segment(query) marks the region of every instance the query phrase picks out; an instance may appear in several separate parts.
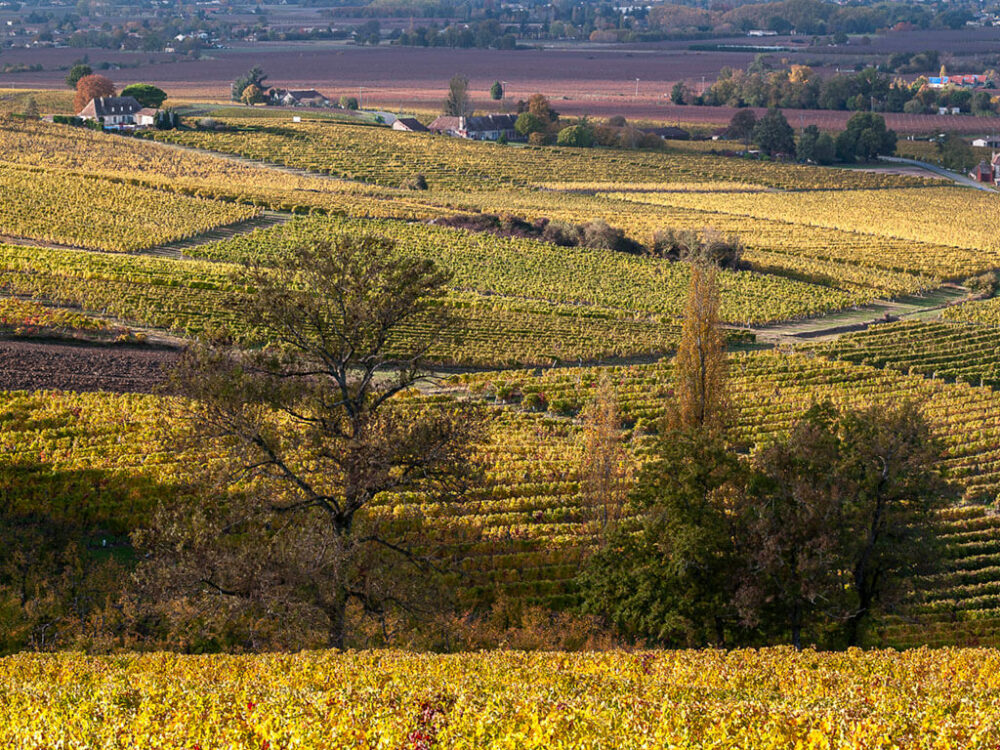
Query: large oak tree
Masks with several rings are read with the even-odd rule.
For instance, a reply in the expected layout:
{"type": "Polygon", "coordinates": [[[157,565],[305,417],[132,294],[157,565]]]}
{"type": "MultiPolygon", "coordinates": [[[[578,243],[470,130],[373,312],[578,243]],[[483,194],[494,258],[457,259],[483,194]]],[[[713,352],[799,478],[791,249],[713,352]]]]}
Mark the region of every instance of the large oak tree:
{"type": "Polygon", "coordinates": [[[451,401],[407,396],[426,376],[429,350],[450,322],[438,304],[449,276],[431,261],[401,254],[392,242],[377,237],[340,237],[297,248],[280,268],[248,268],[236,281],[249,292],[238,311],[267,345],[252,351],[219,345],[192,347],[171,379],[172,391],[183,397],[181,414],[211,454],[218,451],[230,490],[212,493],[197,506],[164,510],[155,528],[141,539],[151,560],[142,573],[150,591],[164,592],[165,599],[198,608],[203,618],[220,611],[248,631],[269,629],[256,645],[305,645],[316,642],[298,634],[325,632],[327,645],[343,648],[348,639],[348,604],[386,623],[388,615],[413,613],[430,593],[428,539],[420,535],[420,506],[402,501],[417,490],[436,502],[457,498],[478,422],[474,408],[451,401]],[[372,511],[382,499],[397,509],[386,516],[372,511]]]}

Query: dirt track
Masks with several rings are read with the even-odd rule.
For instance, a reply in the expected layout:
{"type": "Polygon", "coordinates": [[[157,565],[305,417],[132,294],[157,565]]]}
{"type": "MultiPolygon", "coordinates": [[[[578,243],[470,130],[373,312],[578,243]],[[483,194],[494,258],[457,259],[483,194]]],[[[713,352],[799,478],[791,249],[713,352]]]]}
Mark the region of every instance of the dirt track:
{"type": "Polygon", "coordinates": [[[147,393],[163,379],[163,368],[176,360],[177,353],[171,350],[67,343],[0,340],[0,390],[57,390],[131,392],[147,393]]]}

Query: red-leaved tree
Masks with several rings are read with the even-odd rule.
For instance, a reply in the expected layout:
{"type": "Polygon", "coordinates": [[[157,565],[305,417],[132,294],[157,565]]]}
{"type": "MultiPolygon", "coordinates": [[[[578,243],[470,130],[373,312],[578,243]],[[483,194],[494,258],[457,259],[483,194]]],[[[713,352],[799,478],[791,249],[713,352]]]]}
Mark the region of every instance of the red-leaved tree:
{"type": "Polygon", "coordinates": [[[93,74],[81,77],[77,83],[74,101],[74,111],[78,113],[94,98],[116,96],[116,90],[112,81],[103,75],[93,74]]]}

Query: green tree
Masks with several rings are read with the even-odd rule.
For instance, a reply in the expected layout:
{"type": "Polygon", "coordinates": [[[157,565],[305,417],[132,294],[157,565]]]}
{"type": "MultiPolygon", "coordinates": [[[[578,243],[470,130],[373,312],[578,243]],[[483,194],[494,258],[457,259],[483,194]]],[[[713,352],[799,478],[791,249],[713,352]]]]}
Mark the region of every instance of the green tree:
{"type": "Polygon", "coordinates": [[[443,106],[443,114],[447,116],[464,117],[472,116],[473,106],[469,93],[469,79],[457,74],[450,79],[448,94],[443,106]]]}
{"type": "Polygon", "coordinates": [[[594,139],[593,129],[586,123],[571,126],[561,129],[557,136],[557,145],[573,147],[589,147],[593,145],[594,139]]]}
{"type": "Polygon", "coordinates": [[[758,452],[743,509],[739,511],[744,575],[735,602],[746,626],[759,627],[772,638],[790,634],[794,646],[801,648],[803,630],[811,625],[832,644],[860,645],[864,626],[876,606],[893,607],[910,588],[913,575],[931,572],[938,557],[935,510],[955,494],[937,470],[943,450],[914,402],[839,410],[828,403],[815,406],[794,425],[788,438],[758,452]]]}
{"type": "Polygon", "coordinates": [[[167,97],[167,93],[157,87],[150,84],[136,83],[125,87],[120,94],[123,96],[132,96],[144,107],[159,108],[167,97]]]}
{"type": "Polygon", "coordinates": [[[373,19],[365,22],[356,28],[354,34],[355,43],[362,45],[368,44],[376,47],[381,42],[381,28],[378,20],[373,19]]]}
{"type": "Polygon", "coordinates": [[[359,106],[358,98],[353,96],[342,95],[338,101],[340,108],[348,110],[357,110],[359,106]]]}
{"type": "Polygon", "coordinates": [[[672,103],[679,105],[685,104],[690,96],[690,91],[683,81],[679,81],[674,84],[671,90],[670,98],[672,103]]]}
{"type": "Polygon", "coordinates": [[[500,81],[496,81],[492,84],[490,92],[491,99],[495,101],[499,101],[503,99],[504,95],[504,90],[503,86],[500,81]]]}
{"type": "Polygon", "coordinates": [[[536,133],[544,133],[547,128],[546,124],[537,117],[529,112],[524,112],[520,114],[515,122],[515,128],[521,135],[526,137],[536,133]]]}
{"type": "Polygon", "coordinates": [[[766,637],[781,639],[790,635],[793,646],[801,650],[803,629],[815,625],[822,615],[833,617],[840,613],[843,587],[840,576],[843,567],[839,535],[840,508],[839,479],[831,469],[839,461],[838,437],[830,430],[831,406],[816,406],[793,426],[789,438],[762,449],[755,457],[753,477],[739,513],[743,535],[740,546],[745,563],[735,601],[743,626],[760,629],[766,637]]]}
{"type": "Polygon", "coordinates": [[[763,152],[769,155],[778,154],[795,154],[794,131],[780,110],[772,108],[758,121],[753,130],[753,141],[763,152]]]}
{"type": "Polygon", "coordinates": [[[252,85],[257,87],[262,92],[265,88],[265,82],[268,76],[264,72],[259,66],[255,66],[236,79],[231,87],[231,99],[235,102],[243,102],[243,94],[247,87],[252,85]]]}
{"type": "Polygon", "coordinates": [[[875,606],[891,606],[901,599],[914,575],[927,572],[936,559],[936,512],[956,491],[944,479],[939,468],[944,448],[915,402],[907,401],[898,405],[879,404],[839,413],[829,425],[839,442],[840,454],[833,470],[837,478],[837,490],[843,498],[840,549],[851,584],[844,622],[844,640],[849,647],[859,645],[875,606]]]}
{"type": "Polygon", "coordinates": [[[178,128],[181,124],[181,120],[177,113],[172,109],[168,109],[159,112],[155,119],[155,127],[160,130],[170,130],[178,128]]]}
{"type": "Polygon", "coordinates": [[[977,91],[973,96],[971,102],[971,108],[973,113],[979,115],[990,115],[994,113],[992,99],[989,93],[985,91],[977,91]]]}
{"type": "Polygon", "coordinates": [[[731,119],[726,132],[726,137],[736,140],[742,141],[747,149],[749,147],[757,121],[756,115],[752,109],[740,109],[731,119]]]}
{"type": "Polygon", "coordinates": [[[972,168],[976,162],[976,158],[971,146],[965,139],[953,133],[950,133],[936,143],[936,149],[942,165],[949,169],[960,171],[965,171],[972,168]]]}
{"type": "Polygon", "coordinates": [[[71,67],[65,79],[66,85],[70,88],[75,89],[79,80],[85,76],[93,74],[93,70],[89,65],[82,63],[78,63],[71,67]]]}
{"type": "Polygon", "coordinates": [[[836,140],[837,156],[843,161],[852,162],[859,159],[867,161],[874,159],[879,155],[894,153],[896,145],[896,135],[894,131],[887,129],[884,117],[874,113],[858,112],[849,119],[845,130],[840,133],[836,140]]]}
{"type": "Polygon", "coordinates": [[[827,133],[822,133],[816,141],[814,152],[816,162],[821,165],[828,165],[834,163],[837,157],[836,145],[832,136],[827,133]]]}
{"type": "Polygon", "coordinates": [[[809,125],[804,130],[796,146],[796,156],[800,161],[826,165],[833,163],[836,158],[836,149],[834,140],[829,134],[821,133],[816,125],[809,125]]]}
{"type": "Polygon", "coordinates": [[[579,577],[583,612],[606,618],[625,636],[666,645],[696,647],[711,644],[722,646],[732,641],[737,614],[733,605],[739,564],[733,515],[729,510],[734,497],[743,493],[747,478],[745,466],[720,435],[697,428],[664,428],[652,451],[653,458],[644,464],[629,502],[629,512],[641,514],[642,525],[637,534],[622,529],[610,534],[605,545],[589,558],[579,577]]]}
{"type": "Polygon", "coordinates": [[[957,495],[939,473],[942,446],[913,402],[900,404],[838,409],[827,403],[815,406],[793,425],[788,436],[763,447],[747,458],[720,433],[683,426],[666,427],[654,445],[629,501],[629,513],[641,519],[636,532],[617,531],[589,560],[579,578],[585,611],[606,617],[625,634],[673,645],[789,640],[800,648],[806,632],[823,645],[859,646],[873,611],[894,611],[913,588],[913,577],[935,572],[939,555],[937,511],[957,495]]]}

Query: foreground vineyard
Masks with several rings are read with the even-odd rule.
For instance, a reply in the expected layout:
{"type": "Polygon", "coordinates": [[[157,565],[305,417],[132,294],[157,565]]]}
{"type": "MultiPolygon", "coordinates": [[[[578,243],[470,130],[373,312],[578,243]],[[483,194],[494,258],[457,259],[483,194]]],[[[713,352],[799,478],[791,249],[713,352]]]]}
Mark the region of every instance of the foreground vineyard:
{"type": "MultiPolygon", "coordinates": [[[[503,597],[559,609],[575,604],[573,581],[581,560],[600,532],[599,514],[579,495],[580,425],[560,415],[576,413],[597,381],[599,369],[553,370],[541,376],[524,371],[464,377],[472,392],[493,401],[516,403],[498,410],[488,437],[475,449],[475,461],[482,469],[481,480],[468,490],[461,503],[433,504],[420,494],[380,498],[370,513],[405,539],[410,518],[422,518],[422,531],[441,542],[453,582],[471,602],[499,591],[503,597]],[[516,404],[531,393],[543,395],[550,412],[531,411],[516,404]]],[[[738,433],[750,443],[762,442],[786,429],[803,410],[822,398],[856,405],[918,399],[947,447],[944,465],[965,489],[966,504],[945,514],[948,548],[940,573],[922,582],[909,614],[919,614],[918,624],[888,619],[873,634],[874,643],[916,643],[932,627],[939,642],[952,643],[972,634],[983,643],[1000,643],[1000,593],[996,582],[1000,568],[1000,520],[988,509],[1000,490],[1000,398],[991,390],[815,358],[767,353],[733,358],[733,396],[738,433]]],[[[164,403],[152,397],[88,395],[4,395],[0,409],[0,443],[11,467],[33,467],[31,476],[50,476],[56,485],[30,481],[11,500],[20,513],[40,513],[90,529],[111,527],[122,533],[141,525],[156,502],[174,490],[184,464],[163,421],[164,403]],[[84,470],[103,476],[100,491],[84,470]]],[[[670,388],[670,366],[658,365],[609,369],[628,425],[630,446],[640,449],[646,432],[663,413],[670,388]]]]}
{"type": "Polygon", "coordinates": [[[968,649],[819,653],[780,648],[749,651],[690,651],[576,654],[501,652],[433,656],[395,652],[305,652],[295,655],[221,656],[204,657],[157,654],[89,658],[76,654],[13,656],[0,660],[0,733],[11,750],[57,747],[101,750],[140,747],[270,748],[484,748],[517,750],[559,748],[860,748],[975,750],[996,747],[1000,739],[1000,651],[968,649]]]}

